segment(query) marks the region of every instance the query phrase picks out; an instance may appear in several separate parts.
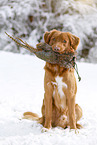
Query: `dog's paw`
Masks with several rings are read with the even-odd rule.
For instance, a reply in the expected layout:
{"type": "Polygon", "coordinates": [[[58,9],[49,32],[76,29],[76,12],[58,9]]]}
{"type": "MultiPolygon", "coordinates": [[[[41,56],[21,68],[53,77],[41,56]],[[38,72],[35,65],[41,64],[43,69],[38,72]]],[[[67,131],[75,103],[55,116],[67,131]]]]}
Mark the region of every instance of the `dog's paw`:
{"type": "Polygon", "coordinates": [[[76,128],[79,129],[83,128],[83,126],[79,124],[76,124],[76,128]]]}
{"type": "Polygon", "coordinates": [[[44,128],[50,129],[52,127],[51,122],[52,121],[47,121],[49,120],[45,121],[44,128]]]}
{"type": "Polygon", "coordinates": [[[77,135],[78,133],[79,135],[79,131],[76,127],[76,129],[70,129],[70,131],[68,132],[70,132],[77,135]]]}
{"type": "Polygon", "coordinates": [[[42,133],[47,132],[51,130],[51,127],[50,129],[43,127],[41,131],[42,133]]]}

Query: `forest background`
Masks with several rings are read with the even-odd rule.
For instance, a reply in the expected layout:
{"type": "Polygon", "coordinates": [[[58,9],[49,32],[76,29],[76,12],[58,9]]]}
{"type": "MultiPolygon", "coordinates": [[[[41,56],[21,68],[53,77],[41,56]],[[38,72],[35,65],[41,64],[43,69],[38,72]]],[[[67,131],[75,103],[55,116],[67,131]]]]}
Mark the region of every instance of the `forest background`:
{"type": "Polygon", "coordinates": [[[78,60],[83,61],[96,63],[97,61],[97,1],[95,0],[42,0],[22,0],[24,1],[16,0],[17,1],[11,0],[0,0],[0,50],[16,52],[17,53],[29,53],[26,49],[22,49],[6,36],[5,33],[6,32],[11,35],[13,35],[20,38],[25,41],[29,44],[35,47],[37,43],[42,42],[43,42],[43,35],[45,31],[49,31],[53,29],[56,29],[62,31],[68,32],[68,31],[72,33],[80,38],[80,44],[78,50],[78,60]]]}

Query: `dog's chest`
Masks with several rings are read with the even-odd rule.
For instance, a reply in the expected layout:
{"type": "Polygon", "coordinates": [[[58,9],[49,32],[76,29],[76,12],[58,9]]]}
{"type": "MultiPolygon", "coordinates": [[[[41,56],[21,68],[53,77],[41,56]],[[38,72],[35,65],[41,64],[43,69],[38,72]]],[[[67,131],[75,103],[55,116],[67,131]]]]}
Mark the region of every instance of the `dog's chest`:
{"type": "Polygon", "coordinates": [[[63,77],[60,77],[58,76],[54,79],[56,80],[56,84],[58,89],[58,93],[59,93],[61,100],[64,96],[64,94],[63,89],[66,88],[67,88],[67,84],[64,82],[63,81],[63,77]]]}
{"type": "Polygon", "coordinates": [[[64,82],[63,81],[63,77],[58,76],[56,77],[55,78],[55,82],[53,82],[54,86],[54,90],[53,95],[55,103],[56,106],[60,109],[65,110],[66,108],[66,96],[65,91],[67,88],[68,87],[66,83],[64,82]]]}

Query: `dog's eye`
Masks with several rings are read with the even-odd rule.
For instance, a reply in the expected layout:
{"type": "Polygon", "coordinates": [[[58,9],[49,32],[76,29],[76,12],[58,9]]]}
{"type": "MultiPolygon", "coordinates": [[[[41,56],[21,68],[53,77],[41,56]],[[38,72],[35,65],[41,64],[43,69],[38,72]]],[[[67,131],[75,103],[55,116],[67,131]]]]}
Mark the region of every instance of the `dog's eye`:
{"type": "Polygon", "coordinates": [[[53,38],[53,41],[55,41],[55,38],[53,38]]]}
{"type": "Polygon", "coordinates": [[[66,40],[62,41],[65,43],[66,43],[66,40]]]}

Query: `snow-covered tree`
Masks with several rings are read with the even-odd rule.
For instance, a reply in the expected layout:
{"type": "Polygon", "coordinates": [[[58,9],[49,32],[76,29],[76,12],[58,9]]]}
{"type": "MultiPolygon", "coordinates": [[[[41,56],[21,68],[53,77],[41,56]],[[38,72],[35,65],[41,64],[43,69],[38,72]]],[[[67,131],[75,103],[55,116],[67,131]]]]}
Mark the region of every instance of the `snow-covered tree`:
{"type": "Polygon", "coordinates": [[[27,53],[25,49],[20,49],[20,47],[18,46],[11,40],[5,35],[5,31],[11,35],[16,35],[14,36],[19,37],[31,45],[35,47],[35,46],[38,42],[43,41],[43,34],[45,31],[49,31],[52,29],[57,29],[63,31],[68,31],[80,37],[80,43],[78,51],[79,51],[79,58],[77,59],[83,58],[87,60],[85,61],[89,61],[93,62],[97,61],[97,9],[97,1],[95,0],[48,0],[22,0],[24,1],[16,0],[17,1],[9,0],[1,0],[0,3],[0,49],[3,50],[16,52],[27,53]]]}

